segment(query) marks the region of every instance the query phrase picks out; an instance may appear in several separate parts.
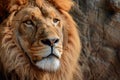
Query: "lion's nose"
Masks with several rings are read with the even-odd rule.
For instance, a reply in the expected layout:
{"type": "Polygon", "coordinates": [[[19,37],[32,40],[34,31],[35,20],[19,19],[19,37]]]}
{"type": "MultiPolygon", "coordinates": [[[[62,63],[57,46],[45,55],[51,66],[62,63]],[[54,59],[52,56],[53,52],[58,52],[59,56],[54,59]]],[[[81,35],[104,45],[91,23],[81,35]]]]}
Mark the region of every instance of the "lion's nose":
{"type": "Polygon", "coordinates": [[[59,42],[59,39],[57,38],[53,38],[55,39],[47,39],[41,40],[42,43],[49,46],[54,46],[54,44],[59,42]]]}

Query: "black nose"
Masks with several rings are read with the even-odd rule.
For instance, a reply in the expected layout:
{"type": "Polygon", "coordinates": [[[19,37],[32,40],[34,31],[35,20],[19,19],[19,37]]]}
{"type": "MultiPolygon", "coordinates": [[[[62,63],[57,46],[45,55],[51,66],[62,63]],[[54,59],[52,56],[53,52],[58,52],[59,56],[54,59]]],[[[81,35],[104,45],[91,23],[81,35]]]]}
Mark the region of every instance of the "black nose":
{"type": "Polygon", "coordinates": [[[53,46],[54,44],[59,42],[59,39],[57,38],[53,38],[55,39],[47,39],[41,40],[42,43],[49,46],[53,46]]]}

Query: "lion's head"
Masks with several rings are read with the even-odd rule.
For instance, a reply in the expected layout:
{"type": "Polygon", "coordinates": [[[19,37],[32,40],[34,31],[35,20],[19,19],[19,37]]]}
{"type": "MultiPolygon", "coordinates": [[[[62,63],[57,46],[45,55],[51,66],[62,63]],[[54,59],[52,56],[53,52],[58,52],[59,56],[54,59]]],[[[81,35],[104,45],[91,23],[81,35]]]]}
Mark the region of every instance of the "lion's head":
{"type": "Polygon", "coordinates": [[[33,63],[34,64],[39,68],[44,70],[53,71],[57,70],[60,66],[60,59],[63,52],[63,35],[62,31],[63,29],[61,16],[58,16],[61,14],[53,8],[51,7],[47,7],[47,5],[44,7],[38,8],[40,7],[33,6],[31,5],[30,7],[26,7],[19,12],[15,15],[13,20],[12,25],[14,25],[14,34],[20,48],[26,53],[29,58],[33,63]]]}
{"type": "MultiPolygon", "coordinates": [[[[8,6],[7,10],[8,8],[10,14],[7,19],[3,21],[3,22],[0,26],[0,35],[2,36],[0,46],[2,50],[0,53],[1,60],[0,61],[3,66],[3,67],[8,73],[14,70],[17,75],[23,74],[27,75],[27,76],[31,74],[32,75],[31,73],[28,74],[27,73],[30,71],[32,72],[32,70],[35,77],[39,74],[43,74],[44,72],[48,72],[46,74],[50,75],[49,71],[57,75],[62,74],[68,75],[68,77],[69,78],[64,78],[64,80],[70,80],[69,75],[73,75],[77,66],[77,61],[79,57],[80,49],[80,43],[79,38],[75,24],[68,12],[72,4],[71,0],[66,0],[62,2],[62,0],[54,1],[56,0],[31,0],[27,2],[27,0],[16,0],[8,6]],[[20,3],[19,4],[19,5],[16,4],[20,3]],[[64,2],[69,2],[67,3],[64,2]],[[69,73],[67,72],[70,71],[69,73]]],[[[62,78],[58,77],[59,78],[63,80],[61,75],[61,77],[62,78]]],[[[53,76],[51,79],[53,78],[53,80],[54,80],[53,76]]],[[[56,80],[58,80],[57,78],[56,76],[56,80]]]]}

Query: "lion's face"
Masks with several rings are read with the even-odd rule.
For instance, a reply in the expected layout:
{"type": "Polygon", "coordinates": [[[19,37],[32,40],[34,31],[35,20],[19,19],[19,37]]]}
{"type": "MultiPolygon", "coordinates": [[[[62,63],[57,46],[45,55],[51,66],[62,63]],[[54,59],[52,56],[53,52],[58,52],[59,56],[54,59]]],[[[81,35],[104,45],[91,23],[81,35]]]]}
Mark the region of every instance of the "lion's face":
{"type": "Polygon", "coordinates": [[[56,71],[60,66],[60,59],[62,54],[63,44],[62,22],[60,17],[60,13],[53,8],[51,7],[41,8],[35,7],[31,7],[27,6],[29,7],[24,8],[15,14],[12,25],[15,25],[14,34],[16,38],[16,40],[19,44],[18,45],[23,52],[26,53],[26,57],[30,59],[35,65],[36,66],[40,69],[48,71],[56,71]]]}

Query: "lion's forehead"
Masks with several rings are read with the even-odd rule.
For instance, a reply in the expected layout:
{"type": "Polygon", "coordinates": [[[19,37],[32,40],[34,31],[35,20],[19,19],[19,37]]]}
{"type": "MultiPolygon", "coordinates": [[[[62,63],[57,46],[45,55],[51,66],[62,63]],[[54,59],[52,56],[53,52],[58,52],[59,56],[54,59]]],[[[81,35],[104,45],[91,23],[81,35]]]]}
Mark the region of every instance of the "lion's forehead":
{"type": "Polygon", "coordinates": [[[29,7],[31,8],[26,8],[24,11],[24,13],[27,13],[28,15],[32,15],[37,17],[42,16],[41,10],[37,7],[29,7]]]}
{"type": "Polygon", "coordinates": [[[51,6],[49,7],[42,7],[42,8],[34,6],[35,7],[26,7],[22,10],[20,11],[19,15],[22,15],[23,17],[26,16],[33,16],[39,19],[40,18],[44,18],[42,17],[46,18],[49,17],[47,18],[59,17],[60,15],[58,11],[52,7],[51,6]]]}

